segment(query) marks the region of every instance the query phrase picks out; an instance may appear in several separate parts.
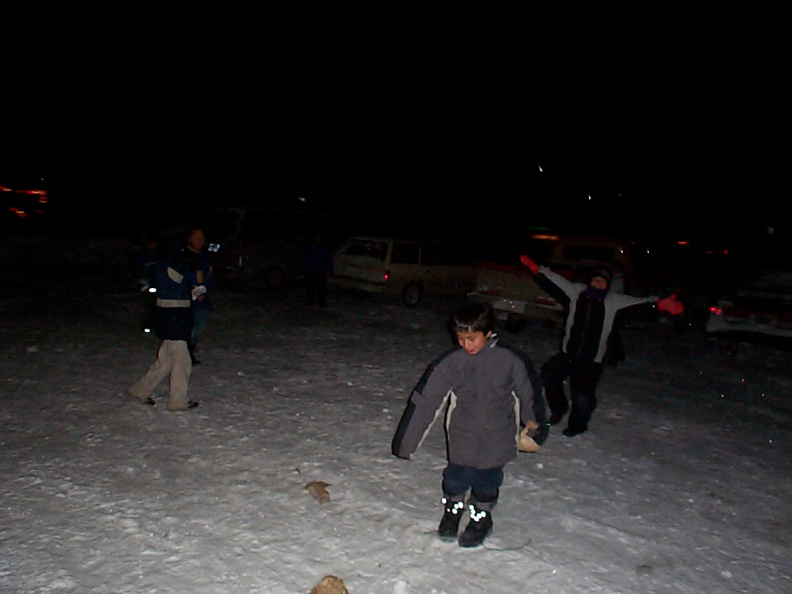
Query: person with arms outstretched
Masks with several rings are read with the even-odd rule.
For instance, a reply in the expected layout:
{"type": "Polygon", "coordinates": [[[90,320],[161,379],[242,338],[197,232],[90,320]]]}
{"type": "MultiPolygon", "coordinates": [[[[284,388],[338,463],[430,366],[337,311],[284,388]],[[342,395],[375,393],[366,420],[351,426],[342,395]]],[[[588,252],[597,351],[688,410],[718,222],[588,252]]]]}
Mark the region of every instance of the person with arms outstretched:
{"type": "Polygon", "coordinates": [[[684,313],[684,305],[673,295],[663,299],[656,296],[641,298],[609,291],[613,274],[606,268],[595,269],[590,275],[587,283],[575,283],[545,267],[537,264],[528,255],[521,255],[520,260],[532,273],[538,284],[562,305],[565,313],[564,330],[560,351],[542,366],[541,373],[548,405],[551,412],[550,421],[552,425],[559,424],[569,410],[568,425],[562,432],[568,438],[588,431],[588,424],[597,404],[596,392],[603,370],[603,362],[615,336],[613,329],[619,322],[618,317],[653,308],[675,315],[684,313]],[[569,377],[571,408],[564,389],[564,381],[569,377]]]}

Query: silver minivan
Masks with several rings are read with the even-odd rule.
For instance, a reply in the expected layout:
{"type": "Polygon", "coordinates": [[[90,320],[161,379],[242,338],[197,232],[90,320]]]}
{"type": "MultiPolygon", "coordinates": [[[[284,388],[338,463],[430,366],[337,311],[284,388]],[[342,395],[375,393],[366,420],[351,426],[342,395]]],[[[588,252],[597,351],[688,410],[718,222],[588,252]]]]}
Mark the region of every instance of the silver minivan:
{"type": "Polygon", "coordinates": [[[379,237],[356,236],[351,238],[333,255],[333,274],[329,280],[332,287],[371,293],[400,295],[404,305],[410,308],[416,307],[424,296],[447,295],[457,294],[463,296],[473,287],[475,279],[475,265],[473,259],[465,255],[461,249],[441,242],[379,237]]]}

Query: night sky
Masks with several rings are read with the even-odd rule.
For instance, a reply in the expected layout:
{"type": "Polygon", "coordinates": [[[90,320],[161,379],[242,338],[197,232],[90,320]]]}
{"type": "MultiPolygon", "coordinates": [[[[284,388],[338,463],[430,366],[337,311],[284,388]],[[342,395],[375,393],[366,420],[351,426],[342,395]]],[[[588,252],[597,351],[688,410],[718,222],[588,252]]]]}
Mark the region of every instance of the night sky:
{"type": "Polygon", "coordinates": [[[46,174],[53,209],[137,220],[210,205],[253,204],[289,205],[302,195],[312,207],[333,212],[358,212],[381,218],[420,218],[466,229],[518,219],[531,226],[573,227],[591,232],[680,234],[788,229],[783,213],[791,192],[790,112],[792,105],[788,10],[757,12],[691,9],[680,3],[636,3],[626,8],[436,8],[377,2],[376,7],[235,8],[235,2],[212,4],[113,2],[93,13],[26,11],[5,19],[4,28],[13,31],[6,59],[6,109],[2,172],[7,177],[46,174]]]}

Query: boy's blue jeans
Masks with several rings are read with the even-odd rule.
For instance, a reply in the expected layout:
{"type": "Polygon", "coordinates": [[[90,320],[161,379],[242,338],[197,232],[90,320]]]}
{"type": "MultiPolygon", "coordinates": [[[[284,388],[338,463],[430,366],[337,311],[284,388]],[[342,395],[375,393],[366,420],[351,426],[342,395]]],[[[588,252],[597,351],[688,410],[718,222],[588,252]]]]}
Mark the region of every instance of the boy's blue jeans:
{"type": "Polygon", "coordinates": [[[459,465],[449,462],[443,473],[442,489],[444,494],[452,501],[462,501],[469,488],[471,492],[470,501],[476,504],[479,509],[490,511],[497,501],[500,487],[504,479],[503,466],[486,469],[478,469],[471,467],[459,465]]]}

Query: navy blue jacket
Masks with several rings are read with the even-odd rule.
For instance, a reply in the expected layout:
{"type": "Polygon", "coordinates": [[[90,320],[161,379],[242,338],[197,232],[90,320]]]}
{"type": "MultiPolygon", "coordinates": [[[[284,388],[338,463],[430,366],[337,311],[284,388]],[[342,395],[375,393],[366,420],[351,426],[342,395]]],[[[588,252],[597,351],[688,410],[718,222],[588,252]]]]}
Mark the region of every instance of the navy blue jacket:
{"type": "Polygon", "coordinates": [[[189,341],[192,327],[190,287],[187,275],[187,267],[182,250],[178,247],[162,255],[155,266],[157,293],[157,300],[155,312],[155,331],[158,337],[163,340],[180,340],[189,341]]]}

